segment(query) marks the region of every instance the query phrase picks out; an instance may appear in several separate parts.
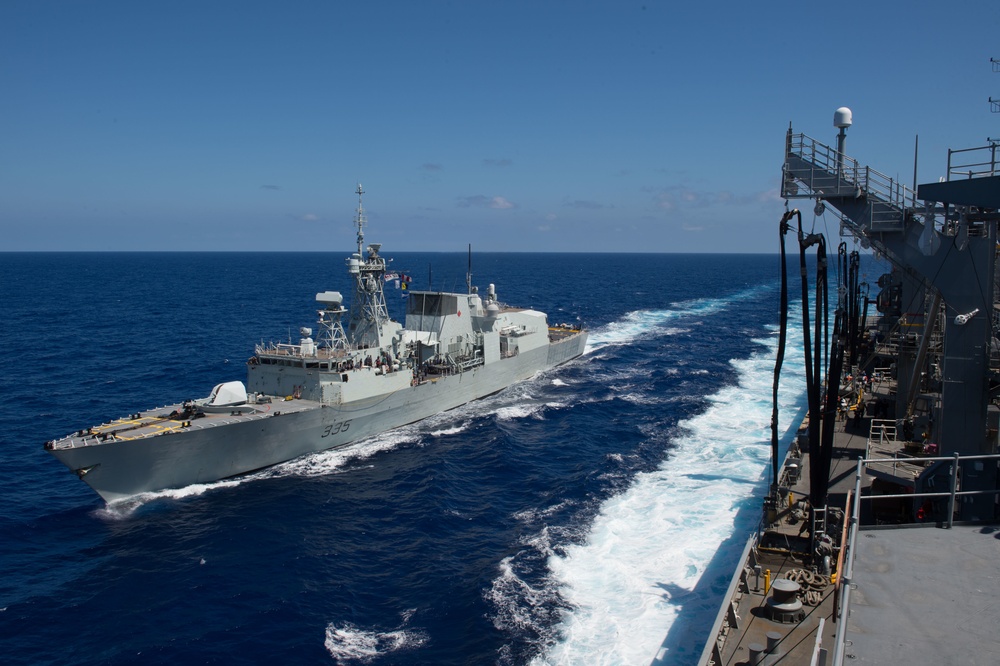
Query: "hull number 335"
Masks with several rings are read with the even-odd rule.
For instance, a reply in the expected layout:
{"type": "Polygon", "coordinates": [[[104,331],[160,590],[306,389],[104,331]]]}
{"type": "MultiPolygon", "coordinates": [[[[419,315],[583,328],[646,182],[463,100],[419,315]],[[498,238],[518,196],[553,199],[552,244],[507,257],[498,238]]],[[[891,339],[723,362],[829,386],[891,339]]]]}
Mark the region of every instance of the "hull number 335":
{"type": "Polygon", "coordinates": [[[337,422],[327,425],[324,429],[322,436],[323,438],[343,432],[348,432],[351,423],[350,419],[345,421],[337,422]]]}

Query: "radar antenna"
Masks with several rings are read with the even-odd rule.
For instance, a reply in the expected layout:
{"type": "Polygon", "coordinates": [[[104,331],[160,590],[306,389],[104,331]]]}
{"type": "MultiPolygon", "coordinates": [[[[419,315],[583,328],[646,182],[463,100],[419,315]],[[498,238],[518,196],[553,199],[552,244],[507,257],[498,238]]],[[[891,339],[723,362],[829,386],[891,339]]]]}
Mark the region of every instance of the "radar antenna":
{"type": "Polygon", "coordinates": [[[362,202],[364,191],[361,183],[358,183],[356,190],[359,200],[355,222],[357,229],[358,254],[362,256],[364,247],[364,238],[363,227],[368,223],[364,213],[362,202]]]}

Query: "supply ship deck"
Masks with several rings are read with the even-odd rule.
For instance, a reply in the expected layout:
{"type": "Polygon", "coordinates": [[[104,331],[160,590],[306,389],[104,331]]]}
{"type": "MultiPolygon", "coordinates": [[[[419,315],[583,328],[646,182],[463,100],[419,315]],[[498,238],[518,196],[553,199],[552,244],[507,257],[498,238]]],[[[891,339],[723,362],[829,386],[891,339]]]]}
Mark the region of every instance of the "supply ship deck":
{"type": "MultiPolygon", "coordinates": [[[[788,208],[782,220],[782,323],[775,374],[775,397],[783,357],[788,307],[784,235],[797,231],[803,287],[802,303],[809,415],[780,465],[777,405],[772,421],[772,465],[770,489],[758,529],[750,536],[698,663],[717,666],[770,664],[1000,664],[1000,643],[995,628],[1000,618],[1000,457],[997,453],[1000,428],[1000,307],[997,302],[997,224],[1000,219],[1000,166],[997,141],[978,149],[949,151],[948,178],[912,189],[846,156],[843,144],[852,113],[844,107],[834,115],[839,134],[836,150],[788,128],[781,194],[787,200],[812,199],[816,216],[833,209],[843,238],[854,241],[854,251],[839,243],[835,284],[827,284],[826,238],[805,231],[800,210],[788,208]],[[858,280],[858,245],[888,262],[889,270],[879,277],[874,299],[858,280]],[[809,296],[805,254],[816,248],[815,294],[809,296]]],[[[661,650],[652,663],[669,664],[671,655],[661,650]]]]}
{"type": "MultiPolygon", "coordinates": [[[[850,418],[840,421],[835,438],[829,505],[849,520],[839,522],[838,544],[848,543],[858,476],[858,460],[863,460],[858,531],[851,546],[854,560],[849,580],[839,575],[848,552],[842,548],[831,576],[813,570],[803,498],[809,497],[809,454],[805,447],[793,447],[782,468],[789,497],[772,524],[749,540],[727,594],[699,663],[706,666],[740,666],[752,664],[830,664],[838,641],[837,633],[844,621],[839,663],[870,665],[905,663],[913,666],[947,664],[1000,664],[1000,644],[995,629],[1000,613],[996,592],[1000,587],[1000,523],[900,523],[906,500],[873,497],[871,482],[892,469],[902,478],[915,476],[937,459],[912,452],[919,442],[885,439],[876,420],[866,416],[860,423],[850,418]],[[802,600],[801,615],[775,620],[770,611],[776,581],[791,578],[799,582],[802,600]],[[842,618],[837,607],[845,584],[851,587],[849,614],[842,618]]],[[[887,381],[876,389],[868,404],[895,393],[895,382],[887,381]]],[[[652,664],[667,664],[670,660],[663,654],[652,664]]]]}

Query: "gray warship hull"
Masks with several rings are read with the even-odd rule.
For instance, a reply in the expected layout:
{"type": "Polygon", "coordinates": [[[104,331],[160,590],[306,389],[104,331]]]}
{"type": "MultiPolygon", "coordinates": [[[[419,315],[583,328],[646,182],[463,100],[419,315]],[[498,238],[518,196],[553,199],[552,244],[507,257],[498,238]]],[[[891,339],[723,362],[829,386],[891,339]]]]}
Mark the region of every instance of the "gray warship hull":
{"type": "MultiPolygon", "coordinates": [[[[588,337],[584,330],[555,340],[546,346],[458,373],[427,377],[423,381],[387,384],[389,390],[340,404],[325,404],[318,400],[273,398],[249,409],[208,413],[195,421],[169,415],[182,411],[181,404],[145,411],[91,429],[85,434],[49,443],[48,450],[109,503],[143,493],[210,483],[268,467],[308,454],[341,447],[388,430],[417,421],[498,392],[511,385],[581,355],[588,337]],[[101,442],[101,435],[116,433],[101,442]]],[[[377,376],[373,368],[352,370],[356,381],[369,374],[374,382],[389,376],[377,376]]]]}

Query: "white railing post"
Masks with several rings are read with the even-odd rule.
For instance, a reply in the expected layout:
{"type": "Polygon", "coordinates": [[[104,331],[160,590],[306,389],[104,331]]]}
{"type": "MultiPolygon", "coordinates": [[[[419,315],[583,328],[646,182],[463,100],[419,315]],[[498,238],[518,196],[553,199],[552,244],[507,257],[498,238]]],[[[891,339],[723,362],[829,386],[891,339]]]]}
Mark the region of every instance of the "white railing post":
{"type": "Polygon", "coordinates": [[[949,502],[948,517],[948,529],[952,529],[953,523],[958,479],[959,459],[959,453],[955,452],[954,455],[949,502]]]}

